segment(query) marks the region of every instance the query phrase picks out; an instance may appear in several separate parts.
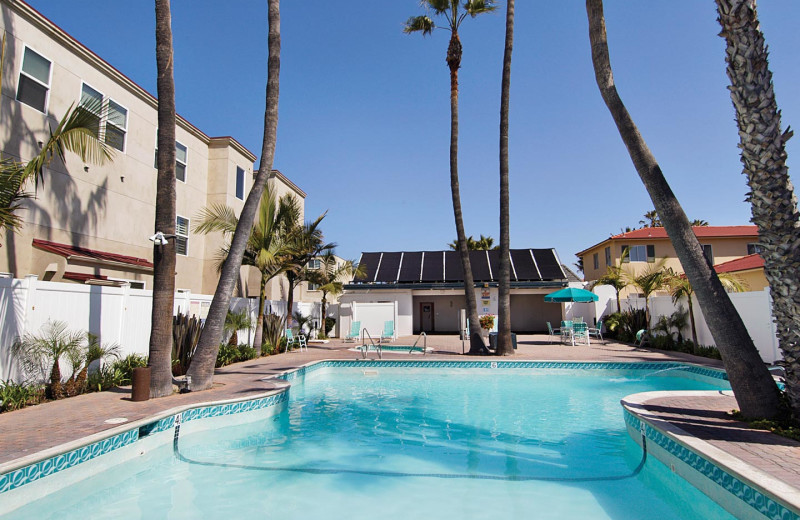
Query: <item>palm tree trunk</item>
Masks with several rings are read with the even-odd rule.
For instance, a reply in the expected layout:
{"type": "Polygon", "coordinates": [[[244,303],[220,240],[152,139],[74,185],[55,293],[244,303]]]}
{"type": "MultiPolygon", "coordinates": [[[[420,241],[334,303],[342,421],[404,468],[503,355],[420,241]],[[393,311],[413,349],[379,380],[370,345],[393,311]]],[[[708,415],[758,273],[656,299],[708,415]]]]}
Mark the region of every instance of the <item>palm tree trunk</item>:
{"type": "Polygon", "coordinates": [[[56,358],[52,367],[50,377],[50,397],[53,399],[60,399],[64,397],[64,393],[63,388],[61,381],[61,375],[59,363],[59,359],[56,358]]]}
{"type": "Polygon", "coordinates": [[[267,279],[266,275],[262,273],[259,296],[258,311],[256,323],[256,328],[253,345],[259,357],[262,351],[263,337],[264,307],[266,296],[266,287],[267,279]]]}
{"type": "Polygon", "coordinates": [[[586,0],[589,21],[592,58],[597,84],[640,177],[650,197],[697,297],[709,328],[720,351],[734,393],[743,414],[750,417],[775,417],[779,412],[779,392],[751,339],[745,326],[715,273],[707,260],[686,216],[663,175],[659,166],[622,102],[615,87],[608,51],[602,0],[586,0]]]}
{"type": "Polygon", "coordinates": [[[509,120],[510,80],[513,41],[514,17],[514,0],[507,0],[507,7],[505,45],[501,87],[500,137],[500,243],[498,313],[498,339],[496,355],[514,355],[511,337],[510,292],[510,263],[509,168],[508,146],[509,120]]]}
{"type": "Polygon", "coordinates": [[[452,33],[447,53],[447,62],[450,69],[451,132],[450,145],[450,176],[451,192],[457,236],[458,246],[464,277],[464,286],[466,302],[466,309],[470,325],[470,349],[468,354],[486,354],[487,350],[481,335],[481,329],[478,319],[474,280],[466,241],[460,197],[460,193],[458,173],[458,70],[460,66],[462,48],[458,34],[454,29],[452,33]]]}
{"type": "Polygon", "coordinates": [[[726,58],[728,75],[731,82],[730,93],[736,112],[740,138],[741,157],[750,190],[748,197],[751,203],[752,221],[758,226],[761,255],[764,259],[766,276],[770,286],[779,343],[786,362],[786,388],[795,419],[800,419],[800,292],[800,241],[797,237],[800,229],[800,215],[786,164],[785,144],[792,135],[791,129],[781,134],[781,119],[773,89],[772,74],[769,69],[767,48],[759,26],[755,0],[717,0],[719,19],[727,45],[726,58]]]}
{"type": "Polygon", "coordinates": [[[688,305],[690,321],[691,325],[692,339],[694,345],[698,345],[696,329],[696,325],[693,307],[692,294],[689,294],[687,300],[688,298],[688,305]]]}
{"type": "Polygon", "coordinates": [[[617,310],[618,313],[621,313],[621,307],[620,294],[620,290],[616,290],[616,294],[617,310]]]}
{"type": "Polygon", "coordinates": [[[294,297],[293,293],[296,281],[296,276],[292,271],[287,271],[286,274],[288,282],[288,291],[286,303],[286,328],[292,328],[293,322],[293,309],[294,297]]]}
{"type": "MultiPolygon", "coordinates": [[[[176,223],[175,168],[175,102],[173,72],[173,54],[170,5],[169,0],[156,0],[156,43],[158,110],[158,165],[155,219],[155,231],[174,236],[176,223]]],[[[166,245],[154,244],[153,250],[154,268],[152,313],[148,365],[151,369],[150,397],[160,397],[172,395],[172,372],[171,368],[173,307],[174,303],[176,258],[175,253],[175,240],[168,240],[166,245]]]]}
{"type": "Polygon", "coordinates": [[[321,338],[323,339],[327,338],[326,325],[326,316],[327,298],[326,300],[327,293],[323,291],[323,295],[321,301],[321,327],[322,333],[321,338]]]}
{"type": "Polygon", "coordinates": [[[272,174],[277,132],[280,61],[280,0],[268,0],[268,14],[269,24],[268,47],[269,52],[264,135],[259,169],[250,192],[244,205],[232,240],[229,253],[223,265],[220,277],[198,345],[188,372],[193,382],[193,390],[203,390],[211,387],[215,363],[224,326],[224,321],[232,294],[240,269],[244,252],[258,207],[260,199],[268,179],[272,174]]]}

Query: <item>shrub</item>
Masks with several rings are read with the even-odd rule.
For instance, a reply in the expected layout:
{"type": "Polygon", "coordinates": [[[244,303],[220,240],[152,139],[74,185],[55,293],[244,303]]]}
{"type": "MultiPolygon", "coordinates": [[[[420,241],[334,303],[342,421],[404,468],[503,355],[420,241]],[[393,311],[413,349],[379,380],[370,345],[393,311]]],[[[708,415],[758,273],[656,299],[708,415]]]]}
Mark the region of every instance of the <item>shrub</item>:
{"type": "Polygon", "coordinates": [[[238,361],[245,361],[255,359],[258,355],[255,348],[251,347],[246,344],[240,344],[238,347],[238,361]]]}
{"type": "Polygon", "coordinates": [[[218,368],[231,364],[239,360],[239,350],[237,346],[225,344],[221,344],[218,352],[217,359],[215,365],[218,368]]]}
{"type": "Polygon", "coordinates": [[[129,354],[128,356],[111,364],[110,369],[114,371],[114,386],[126,386],[132,384],[132,374],[134,368],[146,367],[148,363],[148,357],[140,354],[129,354]]]}
{"type": "MultiPolygon", "coordinates": [[[[272,346],[274,351],[278,347],[280,347],[280,340],[282,339],[284,332],[284,321],[283,317],[273,314],[264,315],[263,333],[264,343],[272,346]]],[[[279,348],[276,350],[280,352],[279,348]]]]}
{"type": "Polygon", "coordinates": [[[325,319],[324,330],[325,336],[327,337],[333,329],[336,323],[336,319],[331,317],[326,317],[325,319]]]}
{"type": "Polygon", "coordinates": [[[17,383],[9,380],[7,381],[0,381],[0,412],[11,411],[26,407],[27,406],[37,404],[45,399],[45,389],[44,385],[17,383]]]}

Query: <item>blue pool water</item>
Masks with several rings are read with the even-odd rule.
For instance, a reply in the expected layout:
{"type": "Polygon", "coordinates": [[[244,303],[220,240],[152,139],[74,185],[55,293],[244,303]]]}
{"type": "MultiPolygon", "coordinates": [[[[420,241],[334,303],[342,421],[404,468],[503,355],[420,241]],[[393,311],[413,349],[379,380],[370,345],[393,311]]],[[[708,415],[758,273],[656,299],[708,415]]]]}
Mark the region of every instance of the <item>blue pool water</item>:
{"type": "Polygon", "coordinates": [[[633,393],[666,389],[709,390],[727,387],[687,377],[680,371],[537,369],[533,370],[375,368],[323,368],[292,382],[289,401],[282,413],[244,425],[181,435],[177,458],[171,444],[16,510],[7,518],[173,518],[388,519],[427,518],[650,519],[733,518],[717,505],[649,456],[641,472],[634,475],[643,453],[626,431],[620,398],[633,393]]]}

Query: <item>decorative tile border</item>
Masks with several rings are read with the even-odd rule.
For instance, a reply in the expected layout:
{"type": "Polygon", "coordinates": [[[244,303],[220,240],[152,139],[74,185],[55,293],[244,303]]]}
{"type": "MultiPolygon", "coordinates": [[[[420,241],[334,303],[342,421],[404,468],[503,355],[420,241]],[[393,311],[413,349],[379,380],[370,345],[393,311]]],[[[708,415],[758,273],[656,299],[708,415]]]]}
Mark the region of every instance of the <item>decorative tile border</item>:
{"type": "MultiPolygon", "coordinates": [[[[800,520],[800,515],[756,489],[707,459],[666,435],[645,421],[645,435],[648,440],[652,441],[668,453],[692,468],[718,486],[740,500],[760,514],[771,520],[800,520]]],[[[625,422],[630,427],[639,431],[643,421],[628,410],[624,409],[625,422]]]]}
{"type": "Polygon", "coordinates": [[[138,439],[139,429],[134,429],[103,440],[38,462],[22,468],[0,475],[0,494],[12,490],[58,472],[72,467],[133,443],[138,439]]]}
{"type": "Polygon", "coordinates": [[[241,413],[265,408],[279,404],[287,400],[286,391],[261,398],[245,401],[192,408],[178,414],[169,416],[145,425],[85,446],[0,475],[0,494],[7,492],[45,477],[85,462],[133,443],[140,438],[174,428],[176,418],[179,414],[183,422],[210,417],[216,417],[241,413]]]}

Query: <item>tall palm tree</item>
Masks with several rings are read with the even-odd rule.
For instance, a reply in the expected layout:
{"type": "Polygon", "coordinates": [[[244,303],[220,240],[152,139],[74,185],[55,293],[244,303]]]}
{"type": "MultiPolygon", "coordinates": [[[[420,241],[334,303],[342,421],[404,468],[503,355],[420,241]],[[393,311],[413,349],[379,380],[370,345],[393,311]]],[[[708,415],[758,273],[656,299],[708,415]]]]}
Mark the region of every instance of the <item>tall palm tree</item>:
{"type": "Polygon", "coordinates": [[[750,417],[774,417],[779,413],[780,399],[779,393],[756,348],[742,320],[713,270],[709,264],[684,212],[667,182],[655,158],[650,151],[617,92],[611,68],[606,34],[602,0],[586,0],[593,65],[598,86],[637,171],[649,194],[686,274],[694,289],[708,326],[721,353],[729,379],[742,413],[750,417]]]}
{"type": "MultiPolygon", "coordinates": [[[[451,32],[446,58],[450,73],[451,134],[450,139],[450,174],[451,194],[460,256],[463,270],[467,313],[470,325],[470,347],[469,354],[485,354],[487,350],[482,338],[477,312],[477,305],[474,282],[465,235],[459,189],[458,168],[458,72],[461,63],[462,47],[458,32],[459,27],[467,16],[473,17],[493,11],[497,8],[493,0],[464,0],[463,3],[456,0],[423,0],[422,5],[436,16],[444,16],[447,25],[443,27],[451,32]]],[[[423,36],[431,34],[436,27],[434,21],[427,15],[409,17],[404,28],[404,33],[422,32],[423,36]]]]}
{"type": "Polygon", "coordinates": [[[498,341],[496,351],[496,355],[510,355],[514,353],[511,338],[510,280],[511,271],[510,262],[510,255],[509,176],[508,138],[509,130],[509,111],[511,66],[513,43],[514,17],[515,9],[514,0],[507,0],[505,44],[501,86],[500,133],[500,242],[498,305],[498,341]]]}
{"type": "Polygon", "coordinates": [[[311,282],[319,285],[318,290],[322,291],[321,308],[321,312],[322,322],[320,326],[322,331],[322,335],[325,336],[325,320],[327,316],[327,295],[336,296],[343,292],[343,284],[346,279],[350,279],[355,276],[363,276],[366,272],[365,265],[356,266],[352,260],[348,260],[339,265],[337,259],[333,251],[328,251],[320,257],[320,265],[319,269],[308,270],[306,277],[311,282]]]}
{"type": "MultiPolygon", "coordinates": [[[[155,0],[158,113],[158,134],[156,203],[154,231],[174,236],[176,225],[175,149],[175,135],[176,127],[173,67],[174,57],[172,41],[170,0],[155,0]]],[[[175,240],[166,240],[167,244],[154,243],[153,252],[154,274],[148,365],[151,369],[150,397],[160,397],[172,395],[172,338],[176,259],[175,240]]]]}
{"type": "Polygon", "coordinates": [[[230,251],[224,263],[219,281],[207,317],[206,322],[188,372],[193,382],[193,390],[203,390],[211,387],[216,359],[224,327],[224,322],[231,296],[237,280],[251,229],[264,188],[272,172],[277,133],[280,60],[280,0],[268,0],[268,18],[269,22],[268,45],[268,54],[265,123],[260,164],[252,187],[243,207],[232,241],[230,251]]]}
{"type": "Polygon", "coordinates": [[[740,140],[741,158],[750,191],[747,197],[751,204],[752,222],[758,226],[760,247],[765,266],[765,274],[770,286],[779,343],[786,362],[786,388],[795,418],[800,421],[800,298],[800,242],[797,238],[800,227],[800,214],[786,163],[785,145],[793,133],[788,128],[782,132],[780,114],[775,97],[765,41],[759,26],[755,0],[717,0],[719,19],[727,46],[726,53],[727,73],[731,82],[730,95],[735,108],[740,140]]]}
{"type": "Polygon", "coordinates": [[[623,270],[622,264],[629,255],[630,251],[630,247],[625,247],[620,258],[615,265],[608,266],[606,274],[599,278],[590,285],[590,290],[599,285],[608,285],[614,288],[616,294],[617,312],[621,312],[620,291],[630,285],[629,278],[623,270]]]}
{"type": "MultiPolygon", "coordinates": [[[[696,326],[693,308],[693,298],[694,291],[689,281],[685,276],[676,274],[672,272],[668,275],[667,285],[669,288],[673,303],[677,304],[681,299],[686,298],[688,302],[688,312],[691,326],[692,338],[695,345],[697,345],[697,337],[696,326]]],[[[728,273],[720,273],[718,276],[720,281],[727,292],[743,292],[745,289],[743,282],[735,276],[728,273]]]]}
{"type": "MultiPolygon", "coordinates": [[[[260,356],[263,339],[263,314],[266,297],[266,286],[269,281],[292,267],[288,260],[294,252],[287,236],[289,225],[299,214],[299,206],[292,196],[284,196],[277,204],[269,182],[262,195],[258,216],[252,227],[251,232],[243,257],[242,264],[256,267],[261,275],[255,337],[253,345],[260,356]]],[[[197,219],[198,224],[193,231],[205,234],[220,230],[225,236],[233,235],[238,224],[238,220],[233,209],[223,204],[216,204],[202,210],[197,219]]],[[[220,269],[229,254],[230,246],[226,244],[219,253],[220,269]]]]}

